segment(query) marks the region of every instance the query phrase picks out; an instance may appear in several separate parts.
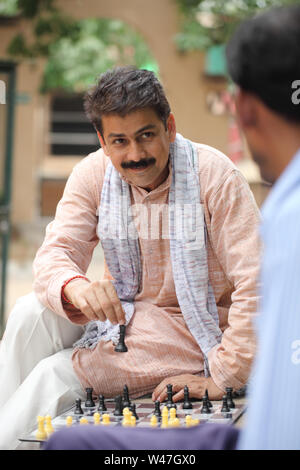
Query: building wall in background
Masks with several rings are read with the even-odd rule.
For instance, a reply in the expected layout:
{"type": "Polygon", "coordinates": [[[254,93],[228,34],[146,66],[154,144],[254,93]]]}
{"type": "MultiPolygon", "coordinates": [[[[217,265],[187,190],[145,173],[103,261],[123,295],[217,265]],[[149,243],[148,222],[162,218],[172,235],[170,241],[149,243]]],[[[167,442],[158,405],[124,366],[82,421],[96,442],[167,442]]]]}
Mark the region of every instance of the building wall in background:
{"type": "MultiPolygon", "coordinates": [[[[176,119],[177,130],[187,138],[213,146],[226,153],[228,148],[228,119],[226,115],[216,116],[211,113],[205,100],[209,92],[224,90],[226,86],[226,80],[213,80],[204,76],[204,54],[199,52],[184,54],[178,53],[173,39],[179,28],[179,18],[176,2],[172,0],[153,0],[149,2],[138,0],[57,0],[57,4],[67,13],[78,19],[97,17],[102,18],[119,18],[135,28],[142,34],[159,66],[161,80],[164,86],[176,119]]],[[[62,192],[63,183],[80,157],[71,157],[59,158],[51,156],[49,141],[49,96],[43,96],[38,93],[44,64],[42,60],[20,63],[17,68],[17,102],[15,114],[14,157],[12,196],[12,221],[14,225],[32,224],[43,215],[50,214],[62,192]],[[47,203],[43,200],[43,195],[53,199],[47,203]],[[43,186],[43,181],[52,182],[43,186]]],[[[14,34],[28,28],[22,20],[14,24],[0,26],[0,58],[6,58],[6,48],[14,34]]]]}

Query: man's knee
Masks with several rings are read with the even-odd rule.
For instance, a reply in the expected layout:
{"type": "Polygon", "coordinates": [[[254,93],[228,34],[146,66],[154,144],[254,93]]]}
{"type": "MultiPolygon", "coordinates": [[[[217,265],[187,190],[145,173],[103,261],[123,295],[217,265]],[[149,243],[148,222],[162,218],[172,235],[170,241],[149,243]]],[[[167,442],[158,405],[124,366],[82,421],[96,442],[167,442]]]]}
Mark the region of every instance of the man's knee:
{"type": "Polygon", "coordinates": [[[42,384],[42,387],[47,391],[53,390],[56,394],[59,390],[62,394],[72,392],[80,393],[82,389],[81,385],[74,371],[72,363],[72,349],[68,348],[43,359],[38,363],[32,373],[31,378],[35,376],[35,382],[42,384]]]}
{"type": "Polygon", "coordinates": [[[28,294],[17,299],[17,300],[12,310],[9,315],[6,329],[7,328],[12,327],[16,330],[21,329],[28,327],[30,328],[38,322],[42,316],[47,315],[56,315],[50,310],[41,304],[37,298],[34,292],[28,294]]]}

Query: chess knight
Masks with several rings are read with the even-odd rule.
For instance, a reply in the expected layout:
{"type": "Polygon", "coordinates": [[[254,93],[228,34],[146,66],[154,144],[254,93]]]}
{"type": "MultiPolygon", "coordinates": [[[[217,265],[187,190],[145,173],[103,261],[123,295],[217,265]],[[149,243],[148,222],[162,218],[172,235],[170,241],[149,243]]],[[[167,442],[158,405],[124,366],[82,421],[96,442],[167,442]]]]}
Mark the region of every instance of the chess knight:
{"type": "Polygon", "coordinates": [[[258,233],[259,212],[247,182],[232,162],[221,152],[207,145],[193,142],[177,132],[175,119],[161,84],[152,72],[131,67],[120,67],[102,74],[97,84],[85,96],[85,110],[97,133],[101,147],[76,165],[68,180],[54,219],[47,228],[44,241],[37,253],[33,266],[35,278],[32,293],[18,300],[9,318],[1,352],[1,383],[5,383],[0,392],[0,432],[6,447],[15,446],[20,432],[35,426],[37,415],[47,413],[54,416],[73,404],[86,387],[92,387],[96,394],[112,397],[118,396],[126,383],[133,398],[152,393],[153,401],[166,399],[166,384],[173,384],[174,402],[184,398],[184,386],[188,386],[191,397],[202,398],[206,389],[211,399],[221,399],[227,386],[237,390],[247,383],[255,351],[253,318],[257,310],[256,280],[258,276],[260,249],[258,233]],[[105,268],[103,277],[92,279],[86,274],[98,242],[103,249],[105,268]],[[126,325],[126,352],[115,351],[119,338],[119,325],[126,325]],[[22,420],[16,410],[21,402],[23,411],[22,420]],[[39,391],[47,387],[47,397],[39,391]]]}

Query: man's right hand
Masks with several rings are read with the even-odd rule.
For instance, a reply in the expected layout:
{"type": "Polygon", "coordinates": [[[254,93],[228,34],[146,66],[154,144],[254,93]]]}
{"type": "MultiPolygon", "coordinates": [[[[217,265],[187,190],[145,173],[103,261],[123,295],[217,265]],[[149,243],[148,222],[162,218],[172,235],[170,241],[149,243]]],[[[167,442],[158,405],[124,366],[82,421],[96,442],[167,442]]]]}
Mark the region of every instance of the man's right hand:
{"type": "Polygon", "coordinates": [[[65,295],[75,307],[79,309],[89,320],[95,320],[106,321],[108,318],[112,324],[125,324],[125,314],[115,289],[111,281],[107,280],[88,282],[87,280],[79,279],[75,279],[67,284],[64,290],[65,295]]]}

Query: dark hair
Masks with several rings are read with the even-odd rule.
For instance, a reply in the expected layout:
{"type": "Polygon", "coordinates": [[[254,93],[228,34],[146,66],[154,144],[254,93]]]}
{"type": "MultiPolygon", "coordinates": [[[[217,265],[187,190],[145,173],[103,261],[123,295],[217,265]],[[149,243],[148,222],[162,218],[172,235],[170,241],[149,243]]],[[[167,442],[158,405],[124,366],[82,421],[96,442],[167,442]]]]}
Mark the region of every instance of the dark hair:
{"type": "Polygon", "coordinates": [[[292,100],[292,83],[296,80],[300,80],[300,6],[295,6],[273,8],[250,19],[243,22],[237,29],[227,46],[226,51],[228,71],[232,79],[240,88],[253,93],[268,107],[286,119],[296,122],[300,122],[300,106],[295,105],[292,100]]]}
{"type": "Polygon", "coordinates": [[[167,119],[170,113],[170,107],[161,84],[153,72],[146,70],[141,70],[131,66],[125,66],[106,71],[105,73],[101,74],[97,85],[87,92],[84,99],[84,108],[88,117],[98,131],[103,135],[102,123],[101,119],[103,115],[112,114],[116,114],[123,116],[142,108],[152,108],[164,124],[166,128],[167,119]]]}

